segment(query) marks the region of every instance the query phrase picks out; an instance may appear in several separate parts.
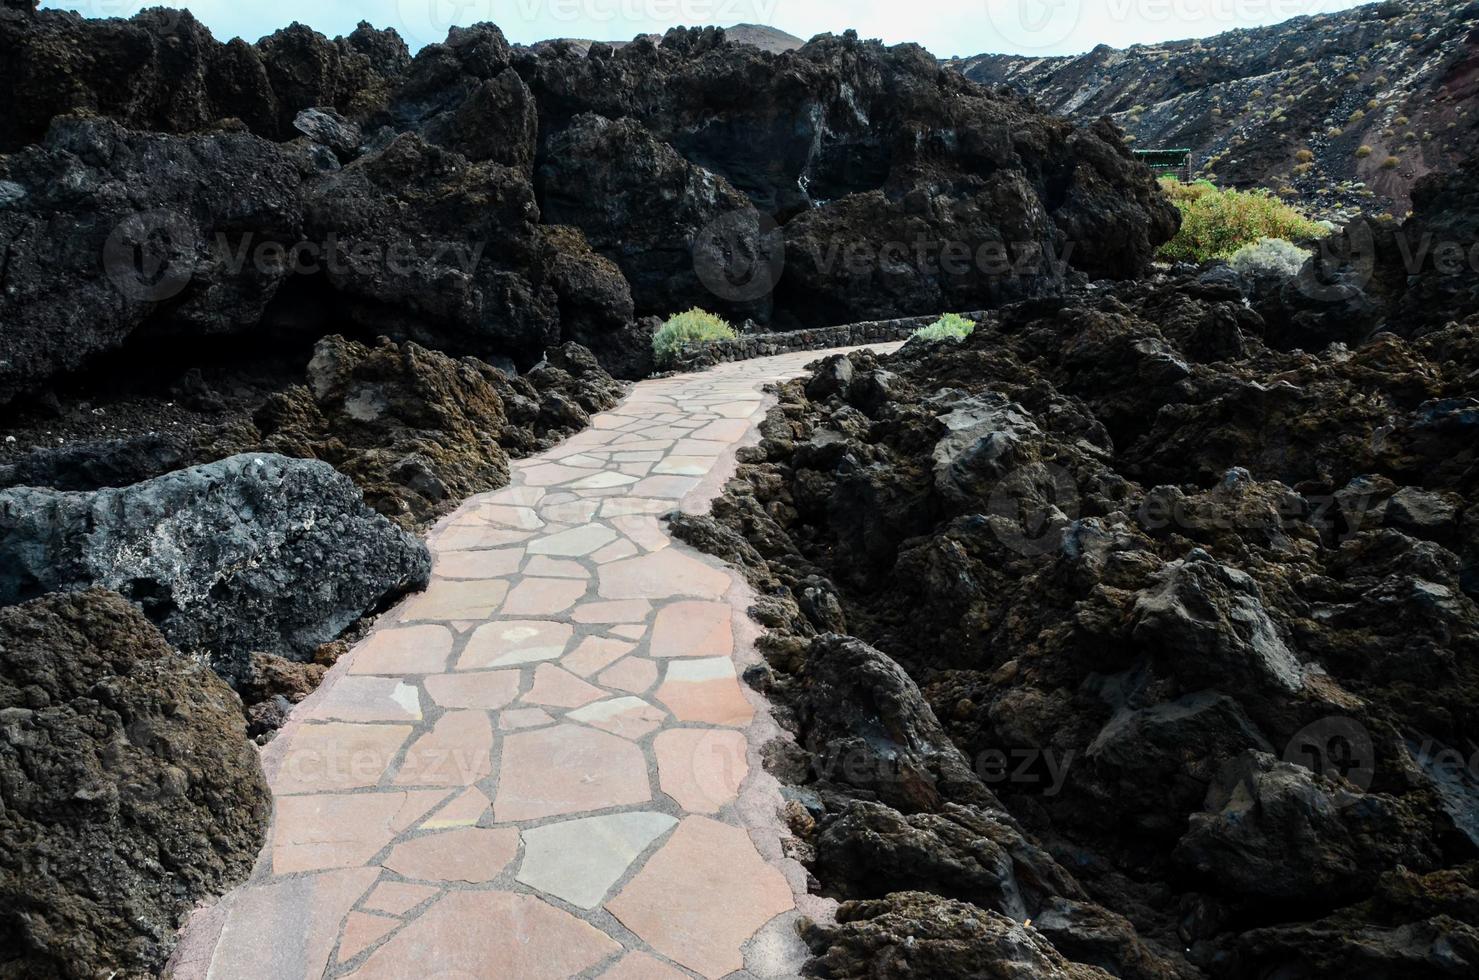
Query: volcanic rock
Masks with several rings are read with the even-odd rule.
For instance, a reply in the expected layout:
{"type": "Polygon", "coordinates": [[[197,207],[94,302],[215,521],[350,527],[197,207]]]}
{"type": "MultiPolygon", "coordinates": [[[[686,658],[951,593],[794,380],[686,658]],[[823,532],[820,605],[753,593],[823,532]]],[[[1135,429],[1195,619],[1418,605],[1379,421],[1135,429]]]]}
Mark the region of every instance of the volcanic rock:
{"type": "Polygon", "coordinates": [[[366,507],[354,483],[324,462],[253,453],[183,470],[126,488],[71,493],[35,488],[0,491],[0,551],[5,571],[0,576],[0,605],[22,602],[46,592],[108,587],[135,601],[178,649],[205,657],[226,679],[244,680],[251,651],[272,652],[303,661],[364,614],[426,584],[430,563],[424,544],[366,507]]]}
{"type": "Polygon", "coordinates": [[[45,597],[0,611],[0,883],[0,970],[6,976],[88,978],[104,975],[154,976],[163,965],[185,913],[247,878],[257,857],[271,813],[271,797],[253,746],[246,739],[239,699],[212,671],[173,650],[135,606],[109,591],[91,590],[45,597]]]}

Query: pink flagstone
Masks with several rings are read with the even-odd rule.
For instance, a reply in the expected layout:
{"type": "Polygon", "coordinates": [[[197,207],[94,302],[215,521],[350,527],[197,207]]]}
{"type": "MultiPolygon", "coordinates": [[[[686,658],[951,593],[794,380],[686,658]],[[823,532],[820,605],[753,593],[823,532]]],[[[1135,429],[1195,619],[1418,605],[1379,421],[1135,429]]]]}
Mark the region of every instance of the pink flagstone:
{"type": "Polygon", "coordinates": [[[628,657],[602,672],[598,677],[598,681],[606,687],[639,695],[650,689],[657,679],[658,672],[656,664],[649,660],[636,657],[628,657]]]}
{"type": "Polygon", "coordinates": [[[764,863],[745,831],[704,817],[686,817],[663,846],[607,907],[620,921],[660,953],[712,980],[743,968],[742,945],[773,917],[795,907],[791,888],[778,870],[764,863]]]}
{"type": "Polygon", "coordinates": [[[558,666],[551,664],[540,664],[535,671],[533,687],[521,700],[525,703],[555,707],[574,708],[605,697],[605,693],[558,666]]]}
{"type": "Polygon", "coordinates": [[[635,647],[634,643],[603,637],[592,636],[584,638],[573,652],[562,658],[561,665],[581,677],[587,677],[630,652],[635,647]]]}
{"type": "Polygon", "coordinates": [[[516,669],[431,675],[427,676],[423,682],[427,692],[438,705],[447,708],[476,709],[498,709],[513,701],[518,695],[522,675],[516,669]]]}
{"type": "Polygon", "coordinates": [[[499,822],[520,821],[646,802],[651,797],[646,760],[638,746],[618,736],[573,724],[561,724],[554,727],[514,733],[505,737],[499,783],[494,803],[494,817],[499,822]]]}
{"type": "Polygon", "coordinates": [[[343,932],[340,938],[337,958],[340,963],[346,963],[401,924],[399,919],[360,912],[350,912],[345,921],[343,932]]]}
{"type": "Polygon", "coordinates": [[[630,599],[637,598],[658,599],[676,596],[719,599],[731,588],[731,575],[670,547],[661,551],[603,565],[599,571],[598,593],[604,599],[630,599]]]}
{"type": "Polygon", "coordinates": [[[349,672],[353,674],[378,674],[398,676],[409,674],[440,672],[446,668],[446,662],[452,646],[452,633],[443,625],[418,625],[376,631],[352,651],[349,672]]]}
{"type": "Polygon", "coordinates": [[[742,732],[704,729],[673,729],[657,734],[653,744],[659,770],[659,788],[687,811],[697,813],[714,813],[735,800],[741,785],[748,774],[747,741],[742,732]]]}
{"type": "Polygon", "coordinates": [[[440,889],[434,886],[386,880],[380,882],[363,903],[363,908],[399,916],[437,894],[440,889]]]}
{"type": "Polygon", "coordinates": [[[417,739],[406,752],[395,781],[398,786],[467,786],[492,773],[493,731],[489,715],[483,711],[461,710],[447,712],[436,723],[431,731],[417,739]]]}
{"type": "Polygon", "coordinates": [[[488,829],[468,827],[419,836],[396,845],[384,862],[384,866],[407,878],[423,880],[456,881],[476,884],[493,880],[512,861],[518,850],[519,832],[513,828],[488,829]]]}
{"type": "Polygon", "coordinates": [[[277,874],[362,865],[448,796],[441,791],[394,791],[356,794],[325,794],[279,798],[272,833],[272,870],[277,874]]]}
{"type": "Polygon", "coordinates": [[[275,774],[269,782],[277,795],[354,789],[376,785],[393,761],[413,729],[408,725],[329,722],[321,724],[304,724],[286,735],[287,747],[275,774]]]}
{"type": "Polygon", "coordinates": [[[650,646],[650,655],[659,658],[727,657],[733,653],[733,634],[732,609],[727,602],[683,601],[670,604],[659,610],[653,630],[653,636],[650,646]]]}
{"type": "Polygon", "coordinates": [[[496,892],[451,892],[373,953],[355,976],[357,980],[406,980],[413,977],[479,980],[568,980],[621,950],[621,946],[598,929],[531,896],[496,892]]]}

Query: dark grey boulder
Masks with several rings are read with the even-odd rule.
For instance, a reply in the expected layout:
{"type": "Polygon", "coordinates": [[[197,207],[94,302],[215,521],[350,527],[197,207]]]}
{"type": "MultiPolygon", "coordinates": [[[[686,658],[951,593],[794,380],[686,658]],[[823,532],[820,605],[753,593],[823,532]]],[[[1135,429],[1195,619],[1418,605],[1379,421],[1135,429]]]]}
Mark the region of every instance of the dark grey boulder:
{"type": "Polygon", "coordinates": [[[251,453],[176,472],[131,487],[78,493],[23,487],[0,492],[0,605],[22,602],[48,592],[107,587],[136,602],[177,648],[207,657],[218,672],[232,681],[244,676],[248,654],[258,650],[303,660],[367,612],[427,583],[430,560],[423,543],[367,507],[354,483],[324,462],[251,453]]]}
{"type": "Polygon", "coordinates": [[[334,109],[316,107],[300,111],[294,119],[294,128],[316,143],[328,147],[341,156],[352,156],[359,148],[361,141],[361,130],[358,125],[346,119],[334,109]]]}

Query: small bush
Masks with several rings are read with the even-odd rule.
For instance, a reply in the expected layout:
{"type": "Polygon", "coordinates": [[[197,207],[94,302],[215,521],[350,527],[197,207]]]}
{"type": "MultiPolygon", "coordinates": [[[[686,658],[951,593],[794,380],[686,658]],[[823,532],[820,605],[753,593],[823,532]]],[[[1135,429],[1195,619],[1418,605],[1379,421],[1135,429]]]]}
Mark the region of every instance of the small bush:
{"type": "Polygon", "coordinates": [[[1312,171],[1314,164],[1307,162],[1305,163],[1301,163],[1295,166],[1294,169],[1295,174],[1302,175],[1306,174],[1312,171]]]}
{"type": "Polygon", "coordinates": [[[1403,115],[1399,115],[1393,121],[1396,126],[1404,126],[1408,125],[1410,121],[1409,117],[1403,115]]]}
{"type": "Polygon", "coordinates": [[[946,313],[933,324],[916,330],[912,336],[924,340],[963,339],[973,334],[976,324],[972,321],[956,313],[946,313]]]}
{"type": "Polygon", "coordinates": [[[1296,154],[1296,159],[1298,163],[1311,163],[1315,158],[1314,152],[1306,148],[1301,148],[1296,154]]]}
{"type": "Polygon", "coordinates": [[[1249,276],[1274,275],[1289,277],[1297,274],[1310,254],[1284,239],[1266,237],[1238,249],[1229,260],[1229,265],[1240,274],[1249,276]]]}
{"type": "Polygon", "coordinates": [[[1373,148],[1368,145],[1361,145],[1355,152],[1355,156],[1359,159],[1364,159],[1370,157],[1374,151],[1373,148]]]}
{"type": "Polygon", "coordinates": [[[1396,169],[1400,164],[1400,159],[1395,156],[1389,156],[1382,162],[1382,168],[1389,170],[1396,169]]]}
{"type": "Polygon", "coordinates": [[[688,311],[671,316],[653,336],[652,344],[658,366],[667,366],[678,349],[689,343],[736,339],[737,335],[733,328],[719,316],[695,307],[688,311]]]}
{"type": "Polygon", "coordinates": [[[1159,254],[1164,260],[1201,262],[1213,259],[1227,259],[1244,246],[1266,238],[1292,239],[1320,237],[1329,231],[1266,191],[1241,192],[1233,189],[1222,190],[1207,182],[1182,185],[1172,179],[1162,180],[1162,186],[1182,215],[1182,226],[1176,237],[1162,247],[1159,254]]]}
{"type": "Polygon", "coordinates": [[[1361,121],[1365,116],[1365,112],[1359,109],[1352,112],[1348,118],[1348,122],[1353,123],[1361,121]]]}

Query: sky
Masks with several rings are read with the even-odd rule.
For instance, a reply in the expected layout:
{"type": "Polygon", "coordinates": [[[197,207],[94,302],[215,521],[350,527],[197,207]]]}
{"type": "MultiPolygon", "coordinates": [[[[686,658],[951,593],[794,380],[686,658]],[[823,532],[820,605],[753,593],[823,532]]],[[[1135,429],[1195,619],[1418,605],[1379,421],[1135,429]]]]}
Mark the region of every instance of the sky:
{"type": "Polygon", "coordinates": [[[329,36],[348,33],[363,19],[378,27],[395,27],[414,49],[444,38],[448,27],[492,20],[512,41],[528,43],[557,36],[619,40],[677,25],[755,23],[774,26],[805,39],[819,33],[856,29],[862,36],[894,43],[914,40],[941,57],[997,52],[1037,55],[1082,53],[1103,42],[1116,46],[1207,36],[1238,28],[1272,24],[1298,16],[1328,13],[1356,6],[1361,0],[43,0],[42,6],[72,9],[91,17],[126,17],[149,5],[187,8],[221,40],[236,36],[252,41],[298,20],[329,36]]]}

